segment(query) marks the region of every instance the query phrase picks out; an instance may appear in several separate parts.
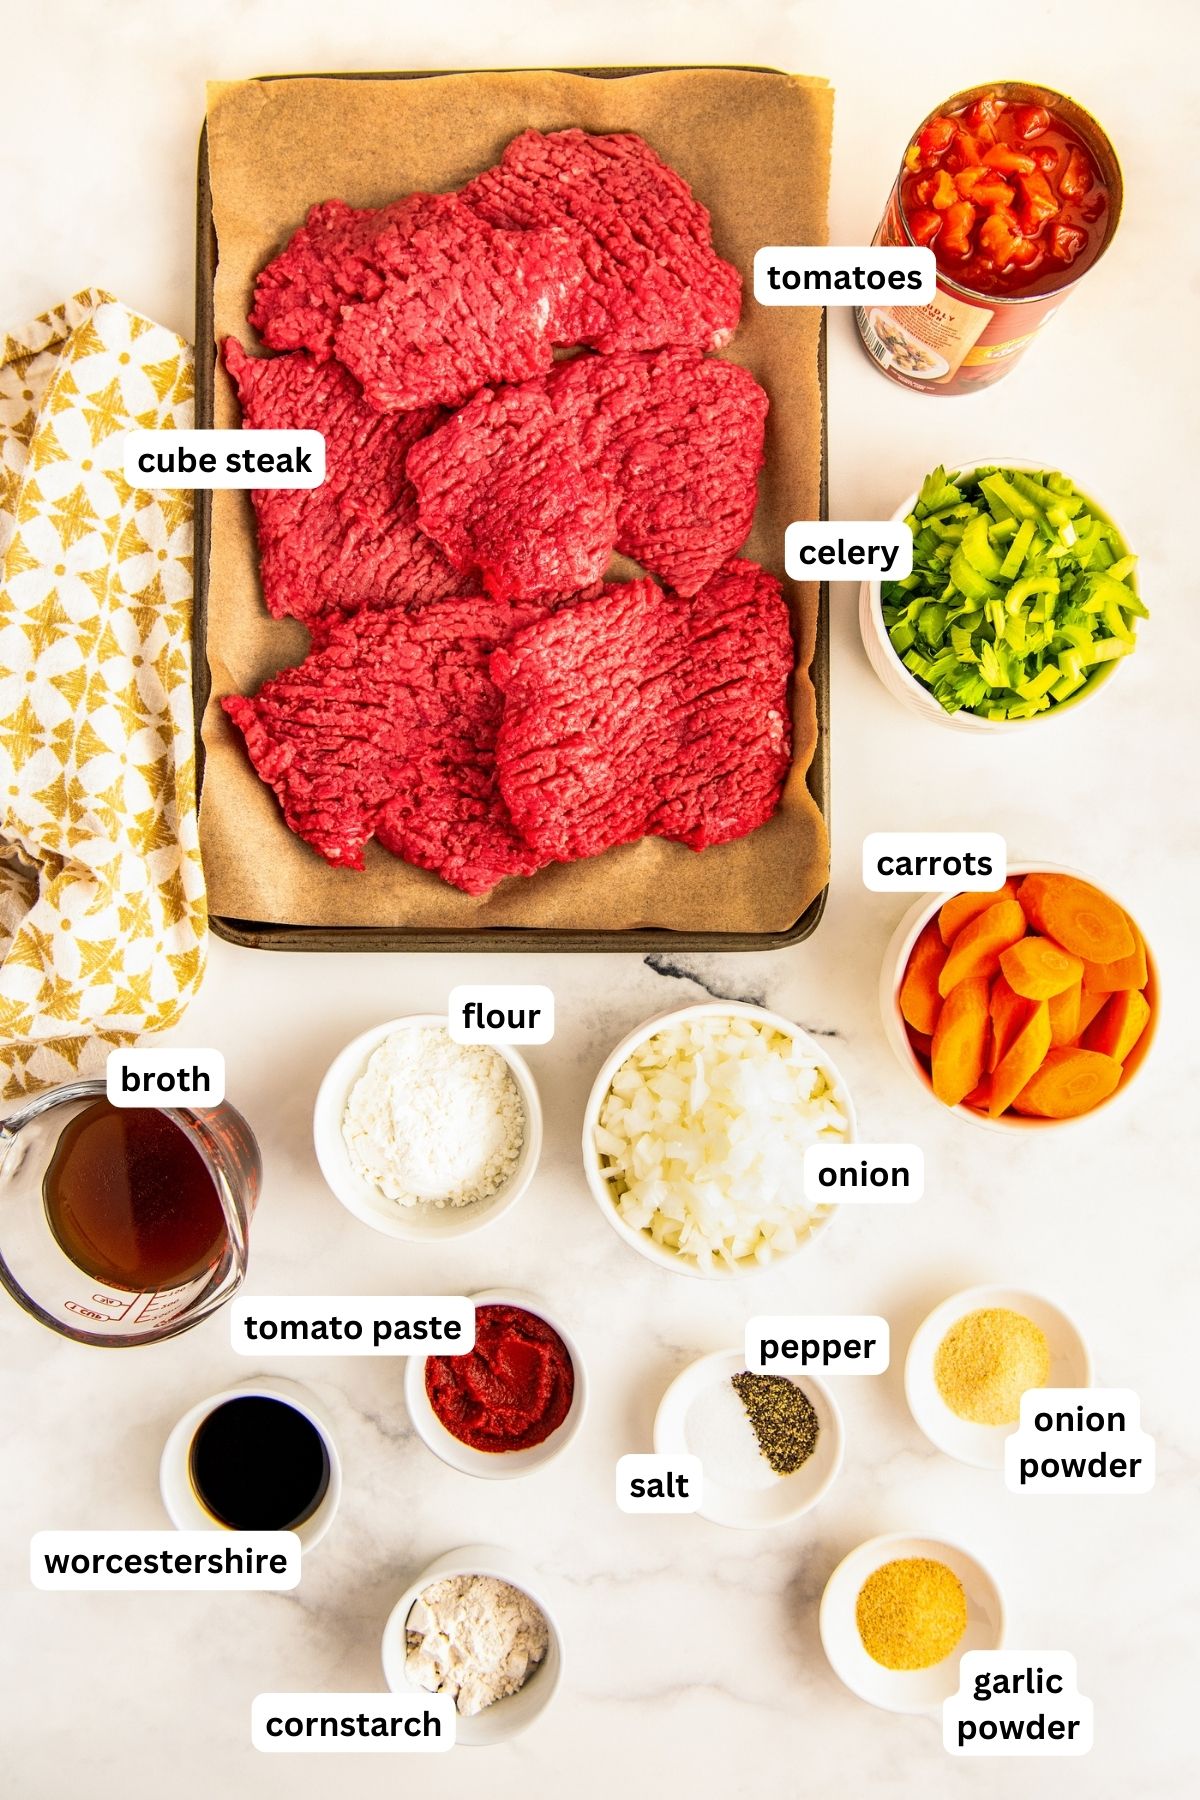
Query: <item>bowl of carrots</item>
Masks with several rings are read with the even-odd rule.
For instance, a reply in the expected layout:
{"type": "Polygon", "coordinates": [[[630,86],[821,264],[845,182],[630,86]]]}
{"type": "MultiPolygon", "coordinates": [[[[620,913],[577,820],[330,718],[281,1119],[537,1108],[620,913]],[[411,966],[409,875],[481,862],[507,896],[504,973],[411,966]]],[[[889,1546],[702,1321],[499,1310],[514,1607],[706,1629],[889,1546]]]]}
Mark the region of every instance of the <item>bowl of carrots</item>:
{"type": "Polygon", "coordinates": [[[923,896],[899,923],[884,959],[880,997],[887,1035],[899,1058],[940,1102],[978,1122],[999,1129],[1036,1129],[1090,1116],[1124,1090],[1144,1062],[1156,1029],[1159,1007],[1156,967],[1138,923],[1117,901],[1084,876],[1060,866],[1026,863],[1014,866],[997,890],[923,896]]]}

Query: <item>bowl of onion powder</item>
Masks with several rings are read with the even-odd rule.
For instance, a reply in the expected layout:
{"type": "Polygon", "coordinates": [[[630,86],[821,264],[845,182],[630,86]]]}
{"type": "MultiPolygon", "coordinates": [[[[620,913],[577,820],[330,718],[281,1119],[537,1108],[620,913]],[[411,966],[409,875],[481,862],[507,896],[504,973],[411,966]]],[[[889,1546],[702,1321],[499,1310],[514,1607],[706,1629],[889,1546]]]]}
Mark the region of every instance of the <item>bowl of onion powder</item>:
{"type": "Polygon", "coordinates": [[[423,1242],[464,1235],[493,1222],[513,1206],[532,1181],[541,1150],[542,1116],[536,1085],[525,1061],[508,1047],[454,1042],[443,1015],[414,1015],[384,1023],[354,1039],[335,1059],[321,1083],[314,1111],[314,1143],[322,1174],[335,1196],[357,1219],[394,1238],[423,1242]]]}

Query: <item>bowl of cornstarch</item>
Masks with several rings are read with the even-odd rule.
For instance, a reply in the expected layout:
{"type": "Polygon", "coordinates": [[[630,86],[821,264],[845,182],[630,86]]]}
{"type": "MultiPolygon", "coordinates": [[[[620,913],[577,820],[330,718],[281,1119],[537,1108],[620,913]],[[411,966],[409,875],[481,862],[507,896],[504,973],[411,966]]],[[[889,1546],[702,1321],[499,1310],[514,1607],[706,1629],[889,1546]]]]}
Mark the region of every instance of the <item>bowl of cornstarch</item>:
{"type": "Polygon", "coordinates": [[[314,1111],[314,1141],[321,1172],[334,1195],[357,1219],[394,1238],[428,1243],[464,1235],[493,1222],[514,1205],[533,1179],[541,1149],[542,1117],[536,1086],[524,1060],[508,1047],[454,1042],[441,1015],[415,1015],[383,1023],[353,1040],[336,1058],[322,1081],[314,1111]]]}
{"type": "Polygon", "coordinates": [[[737,1528],[754,1528],[782,1524],[810,1510],[829,1491],[843,1463],[843,1429],[839,1409],[827,1386],[811,1376],[794,1377],[748,1372],[742,1350],[709,1354],[688,1365],[666,1389],[654,1422],[654,1448],[660,1456],[694,1455],[703,1466],[700,1515],[714,1523],[737,1528]]]}
{"type": "Polygon", "coordinates": [[[381,1649],[385,1680],[391,1692],[417,1698],[430,1692],[447,1694],[455,1704],[457,1745],[479,1747],[501,1743],[521,1733],[552,1701],[562,1678],[564,1654],[560,1631],[543,1575],[507,1548],[474,1543],[444,1554],[424,1570],[399,1597],[385,1625],[381,1649]]]}

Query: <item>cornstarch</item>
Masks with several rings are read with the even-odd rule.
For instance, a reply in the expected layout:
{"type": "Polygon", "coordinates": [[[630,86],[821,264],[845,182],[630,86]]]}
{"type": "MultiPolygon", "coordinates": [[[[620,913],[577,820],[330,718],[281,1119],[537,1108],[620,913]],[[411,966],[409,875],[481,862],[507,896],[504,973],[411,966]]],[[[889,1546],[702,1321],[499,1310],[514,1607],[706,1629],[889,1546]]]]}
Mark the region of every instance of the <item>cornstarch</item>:
{"type": "Polygon", "coordinates": [[[491,1576],[456,1576],[439,1582],[427,1589],[413,1605],[406,1622],[406,1669],[410,1679],[430,1692],[449,1692],[460,1715],[472,1715],[520,1689],[547,1653],[549,1637],[545,1616],[527,1594],[491,1576]]]}

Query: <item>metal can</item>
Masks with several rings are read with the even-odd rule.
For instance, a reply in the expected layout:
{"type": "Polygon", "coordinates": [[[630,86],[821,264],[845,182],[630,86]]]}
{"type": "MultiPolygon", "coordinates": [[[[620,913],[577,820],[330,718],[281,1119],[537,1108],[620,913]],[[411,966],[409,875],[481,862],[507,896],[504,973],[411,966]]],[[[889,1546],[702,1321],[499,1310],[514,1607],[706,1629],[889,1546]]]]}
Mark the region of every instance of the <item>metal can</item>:
{"type": "MultiPolygon", "coordinates": [[[[958,283],[938,266],[935,300],[923,305],[874,304],[854,309],[862,345],[881,372],[902,385],[928,394],[949,395],[978,391],[1003,377],[1108,247],[1119,221],[1123,195],[1122,177],[1115,150],[1101,126],[1071,98],[1044,86],[1016,81],[984,84],[959,93],[925,117],[910,142],[936,117],[959,113],[990,94],[1008,102],[1042,106],[1076,136],[1093,161],[1108,197],[1100,247],[1074,278],[1064,269],[1062,282],[1025,295],[979,292],[958,283]]],[[[873,242],[886,247],[913,247],[915,242],[905,215],[901,186],[906,170],[903,160],[873,242]]]]}

